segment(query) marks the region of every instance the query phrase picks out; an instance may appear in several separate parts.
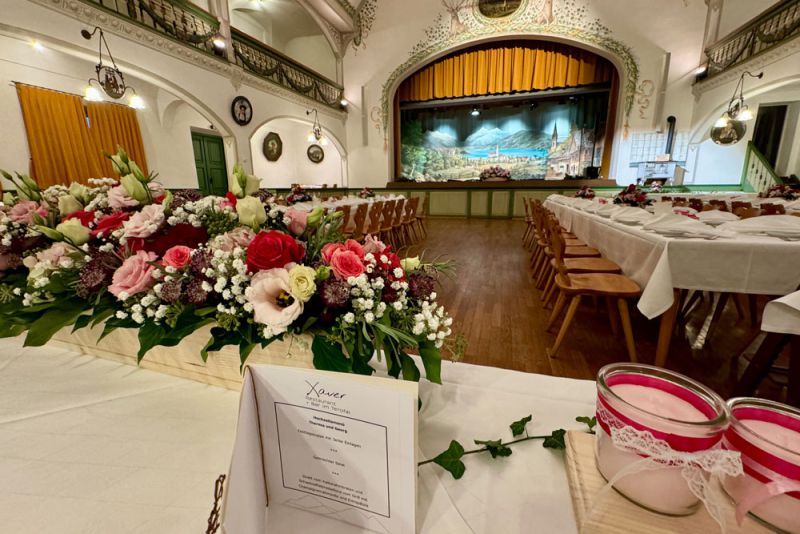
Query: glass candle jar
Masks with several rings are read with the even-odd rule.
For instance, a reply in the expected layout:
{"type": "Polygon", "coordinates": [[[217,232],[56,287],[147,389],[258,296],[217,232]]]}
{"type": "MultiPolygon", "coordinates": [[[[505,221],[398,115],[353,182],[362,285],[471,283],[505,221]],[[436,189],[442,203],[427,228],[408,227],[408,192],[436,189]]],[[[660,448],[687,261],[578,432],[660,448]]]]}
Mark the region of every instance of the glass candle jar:
{"type": "Polygon", "coordinates": [[[800,410],[771,401],[751,398],[739,398],[728,401],[731,423],[723,438],[723,448],[741,452],[744,471],[744,475],[737,477],[726,477],[722,485],[737,504],[737,515],[741,517],[748,512],[771,527],[794,534],[800,534],[800,410]]]}
{"type": "MultiPolygon", "coordinates": [[[[727,424],[727,409],[724,401],[713,391],[688,377],[657,367],[642,364],[620,363],[603,366],[598,375],[597,421],[595,456],[599,471],[608,482],[624,469],[651,456],[636,447],[620,447],[611,439],[612,429],[628,430],[651,441],[660,440],[668,444],[667,453],[674,451],[696,453],[717,447],[727,424]]],[[[615,482],[614,488],[634,503],[655,512],[671,515],[689,515],[697,509],[700,501],[691,491],[680,466],[667,466],[623,476],[615,482]]]]}

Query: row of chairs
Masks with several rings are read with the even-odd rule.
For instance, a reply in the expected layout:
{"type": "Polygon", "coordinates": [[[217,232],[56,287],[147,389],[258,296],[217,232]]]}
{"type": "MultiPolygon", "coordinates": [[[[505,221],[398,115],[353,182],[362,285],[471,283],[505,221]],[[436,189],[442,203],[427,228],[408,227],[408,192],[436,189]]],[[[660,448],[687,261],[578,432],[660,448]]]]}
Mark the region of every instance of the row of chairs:
{"type": "Polygon", "coordinates": [[[599,251],[589,246],[561,227],[554,214],[537,199],[529,199],[525,201],[527,228],[522,240],[531,253],[531,269],[537,288],[541,290],[541,298],[545,308],[554,305],[547,324],[548,331],[554,326],[566,307],[566,314],[562,322],[554,343],[547,351],[548,357],[556,357],[574,319],[582,298],[605,299],[612,331],[616,336],[621,324],[629,357],[634,363],[637,359],[627,299],[637,298],[641,293],[641,289],[636,282],[623,275],[619,265],[603,257],[599,251]]]}
{"type": "Polygon", "coordinates": [[[360,241],[367,235],[377,236],[386,243],[392,245],[395,250],[414,245],[428,235],[425,225],[425,216],[420,209],[420,197],[413,197],[409,199],[402,198],[395,200],[378,200],[369,204],[365,202],[358,204],[354,210],[348,205],[338,207],[337,211],[343,212],[343,222],[342,226],[346,237],[360,241]]]}
{"type": "Polygon", "coordinates": [[[693,198],[689,199],[678,197],[674,198],[670,197],[663,197],[661,201],[671,201],[674,207],[689,207],[699,212],[704,211],[718,210],[723,211],[730,211],[741,218],[748,218],[766,215],[782,215],[787,213],[784,204],[766,203],[762,203],[757,207],[753,207],[752,202],[740,201],[731,201],[729,210],[728,203],[724,200],[711,199],[706,204],[700,199],[693,198]]]}

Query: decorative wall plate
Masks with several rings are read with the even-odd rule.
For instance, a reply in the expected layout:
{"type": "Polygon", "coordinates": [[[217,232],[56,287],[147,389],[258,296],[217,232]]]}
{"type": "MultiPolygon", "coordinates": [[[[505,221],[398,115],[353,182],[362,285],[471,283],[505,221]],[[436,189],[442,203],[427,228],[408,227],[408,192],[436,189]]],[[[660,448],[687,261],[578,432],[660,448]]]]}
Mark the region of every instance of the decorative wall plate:
{"type": "Polygon", "coordinates": [[[487,18],[503,18],[511,15],[517,11],[522,3],[522,0],[479,0],[477,6],[480,13],[487,18]]]}
{"type": "Polygon", "coordinates": [[[269,132],[263,142],[262,151],[266,159],[271,162],[277,161],[282,156],[282,141],[279,134],[275,132],[269,132]]]}
{"type": "Polygon", "coordinates": [[[309,160],[317,164],[323,161],[324,157],[324,151],[321,145],[313,144],[308,147],[307,154],[309,160]]]}
{"type": "Polygon", "coordinates": [[[237,124],[243,126],[249,124],[252,119],[253,113],[253,109],[249,100],[242,96],[236,96],[232,102],[231,109],[231,113],[234,120],[237,124]]]}

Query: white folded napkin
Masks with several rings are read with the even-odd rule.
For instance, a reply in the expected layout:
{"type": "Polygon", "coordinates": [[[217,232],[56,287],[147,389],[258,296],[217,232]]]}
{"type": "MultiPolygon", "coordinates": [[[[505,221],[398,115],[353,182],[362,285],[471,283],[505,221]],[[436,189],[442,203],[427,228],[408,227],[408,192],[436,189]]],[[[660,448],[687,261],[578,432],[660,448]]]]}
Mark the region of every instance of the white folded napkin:
{"type": "Polygon", "coordinates": [[[796,235],[800,236],[800,217],[789,215],[770,215],[755,217],[726,223],[718,227],[722,230],[732,231],[738,233],[749,234],[776,233],[774,234],[796,235]]]}
{"type": "Polygon", "coordinates": [[[584,209],[588,207],[591,207],[593,203],[592,200],[583,198],[575,198],[571,205],[577,209],[584,209]]]}
{"type": "Polygon", "coordinates": [[[640,223],[648,221],[652,219],[653,215],[648,212],[644,209],[637,207],[626,206],[628,207],[621,207],[611,215],[611,220],[625,223],[638,222],[640,223]]]}
{"type": "Polygon", "coordinates": [[[764,311],[762,322],[762,330],[768,332],[791,334],[800,335],[800,291],[798,291],[768,303],[764,311]]]}
{"type": "Polygon", "coordinates": [[[730,212],[718,210],[702,211],[697,215],[700,221],[707,224],[715,225],[719,225],[727,222],[740,220],[738,216],[730,212]]]}
{"type": "Polygon", "coordinates": [[[596,213],[604,217],[609,218],[615,213],[623,208],[613,203],[609,203],[602,206],[598,209],[596,213]]]}
{"type": "Polygon", "coordinates": [[[689,237],[701,237],[705,238],[718,237],[726,237],[731,235],[725,232],[721,232],[697,220],[685,216],[679,215],[666,214],[654,218],[649,222],[643,225],[643,229],[653,231],[660,234],[671,235],[669,234],[682,235],[689,237]]]}

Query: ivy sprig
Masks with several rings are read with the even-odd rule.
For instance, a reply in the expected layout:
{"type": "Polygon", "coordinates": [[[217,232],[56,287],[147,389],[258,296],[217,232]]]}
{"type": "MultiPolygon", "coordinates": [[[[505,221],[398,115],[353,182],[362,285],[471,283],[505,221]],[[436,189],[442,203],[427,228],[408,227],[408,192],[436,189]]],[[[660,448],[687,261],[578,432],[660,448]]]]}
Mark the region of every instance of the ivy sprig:
{"type": "MultiPolygon", "coordinates": [[[[504,443],[501,438],[490,440],[474,440],[475,445],[479,445],[479,448],[467,451],[459,441],[453,439],[447,449],[432,459],[423,461],[417,465],[421,466],[430,463],[435,463],[450,473],[456,481],[461,478],[467,469],[462,459],[466,455],[488,452],[493,459],[510,456],[513,452],[511,446],[520,443],[533,440],[543,440],[543,448],[562,450],[566,448],[565,439],[566,430],[562,429],[555,430],[548,435],[529,436],[526,429],[527,424],[532,421],[532,414],[508,425],[513,437],[524,436],[504,443]]],[[[577,422],[585,424],[588,428],[588,432],[593,434],[596,423],[596,417],[576,417],[577,422]]]]}

